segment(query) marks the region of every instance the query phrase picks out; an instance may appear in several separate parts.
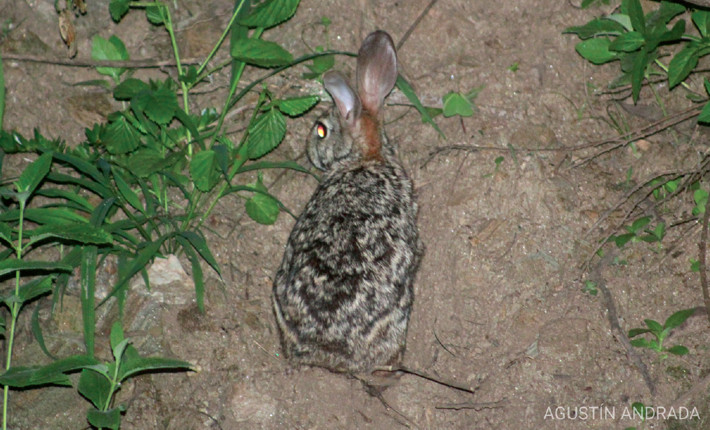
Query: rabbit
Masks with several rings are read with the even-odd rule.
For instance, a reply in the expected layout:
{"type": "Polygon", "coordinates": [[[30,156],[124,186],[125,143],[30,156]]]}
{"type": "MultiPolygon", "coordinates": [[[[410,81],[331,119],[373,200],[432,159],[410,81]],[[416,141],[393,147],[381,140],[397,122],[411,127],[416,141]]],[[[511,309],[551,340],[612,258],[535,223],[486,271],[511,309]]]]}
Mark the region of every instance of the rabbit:
{"type": "Polygon", "coordinates": [[[416,222],[417,209],[412,182],[398,159],[394,147],[388,143],[381,126],[381,112],[385,98],[394,86],[398,75],[396,53],[392,38],[385,31],[374,31],[364,40],[359,51],[356,70],[357,92],[340,72],[329,71],[323,77],[324,86],[335,102],[334,108],[315,123],[307,144],[307,155],[315,167],[326,172],[294,226],[273,284],[273,309],[280,333],[284,354],[293,364],[323,367],[336,372],[365,373],[386,366],[397,366],[402,359],[413,298],[413,282],[423,251],[416,222]]]}

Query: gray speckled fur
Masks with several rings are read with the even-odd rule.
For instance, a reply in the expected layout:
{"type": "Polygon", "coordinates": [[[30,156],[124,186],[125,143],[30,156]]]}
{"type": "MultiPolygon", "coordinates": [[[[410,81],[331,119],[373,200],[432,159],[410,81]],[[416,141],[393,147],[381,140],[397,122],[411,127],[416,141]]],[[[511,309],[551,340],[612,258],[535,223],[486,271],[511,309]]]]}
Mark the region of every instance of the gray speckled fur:
{"type": "MultiPolygon", "coordinates": [[[[308,153],[314,165],[326,171],[319,185],[297,221],[289,237],[281,265],[276,274],[273,290],[273,304],[285,354],[293,363],[320,366],[336,371],[363,372],[379,365],[398,364],[405,348],[407,326],[413,299],[413,282],[422,251],[416,224],[417,205],[414,199],[412,183],[378,125],[378,113],[384,97],[393,88],[380,82],[383,78],[377,75],[369,82],[359,82],[359,95],[363,100],[361,113],[359,103],[356,110],[357,118],[345,117],[342,105],[319,120],[330,131],[326,139],[318,138],[315,126],[310,139],[308,153]],[[364,149],[363,134],[360,116],[370,115],[383,150],[373,155],[364,149]],[[372,81],[384,88],[375,101],[366,102],[363,87],[372,86],[372,81]]],[[[375,32],[363,42],[357,71],[363,74],[375,64],[392,60],[396,79],[396,59],[390,37],[385,32],[375,32]],[[392,59],[382,60],[382,55],[390,55],[392,59]]],[[[342,85],[340,76],[330,76],[328,81],[342,85]]],[[[325,84],[331,94],[348,88],[332,88],[325,84]]]]}

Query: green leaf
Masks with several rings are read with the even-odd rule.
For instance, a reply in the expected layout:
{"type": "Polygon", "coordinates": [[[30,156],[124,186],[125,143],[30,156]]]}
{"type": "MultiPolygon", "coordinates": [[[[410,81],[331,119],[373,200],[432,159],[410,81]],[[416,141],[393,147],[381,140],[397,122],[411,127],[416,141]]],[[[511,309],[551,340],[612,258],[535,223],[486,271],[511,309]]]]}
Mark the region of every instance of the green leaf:
{"type": "Polygon", "coordinates": [[[248,16],[236,20],[240,24],[249,27],[254,27],[269,28],[279,24],[287,20],[293,16],[298,6],[300,0],[266,0],[251,11],[248,16]]]}
{"type": "Polygon", "coordinates": [[[194,249],[186,239],[181,236],[176,236],[177,240],[191,264],[193,281],[195,286],[195,295],[198,308],[201,313],[205,313],[204,304],[204,287],[203,274],[198,256],[194,249]]]}
{"type": "Polygon", "coordinates": [[[684,346],[680,345],[676,345],[667,349],[666,350],[666,351],[672,354],[680,356],[688,354],[689,352],[688,348],[684,346]]]}
{"type": "Polygon", "coordinates": [[[15,184],[18,193],[24,197],[17,196],[22,200],[26,201],[34,191],[50,170],[52,159],[52,153],[45,153],[36,160],[27,166],[21,174],[15,184]]]}
{"type": "Polygon", "coordinates": [[[179,107],[177,101],[176,94],[165,86],[162,86],[153,91],[143,91],[134,96],[131,101],[131,107],[135,110],[143,112],[153,121],[159,124],[164,125],[168,124],[175,116],[175,112],[179,107]]]}
{"type": "MultiPolygon", "coordinates": [[[[648,14],[646,18],[646,27],[657,26],[665,26],[673,17],[686,11],[686,7],[681,4],[667,1],[661,1],[658,9],[648,14]]],[[[684,23],[686,21],[680,20],[684,23]]]]}
{"type": "Polygon", "coordinates": [[[608,49],[612,51],[616,51],[631,52],[638,50],[645,42],[644,36],[640,33],[636,31],[621,34],[617,39],[610,43],[608,49]]]}
{"type": "Polygon", "coordinates": [[[123,381],[136,373],[149,371],[152,372],[157,371],[183,369],[192,370],[193,366],[189,363],[184,361],[158,357],[141,357],[136,354],[128,354],[128,349],[135,350],[131,345],[127,350],[126,357],[123,361],[119,373],[119,379],[123,381]]]}
{"type": "Polygon", "coordinates": [[[97,365],[100,363],[97,359],[84,355],[74,355],[54,362],[38,369],[36,375],[39,380],[47,377],[50,375],[60,373],[67,373],[88,367],[97,365]]]}
{"type": "Polygon", "coordinates": [[[400,75],[398,75],[396,85],[408,99],[420,114],[423,122],[431,125],[438,133],[444,140],[446,137],[439,127],[434,121],[430,114],[420,101],[414,90],[408,82],[400,75]]]}
{"type": "Polygon", "coordinates": [[[133,208],[142,213],[145,213],[143,207],[137,194],[131,188],[116,169],[112,169],[114,180],[121,195],[133,208]]]}
{"type": "Polygon", "coordinates": [[[35,308],[32,314],[31,323],[31,329],[34,337],[44,354],[55,361],[59,359],[48,351],[46,346],[41,326],[39,320],[39,313],[40,307],[38,304],[35,308]]]}
{"type": "Polygon", "coordinates": [[[661,333],[663,330],[663,326],[662,328],[661,324],[654,320],[649,319],[645,319],[644,321],[645,323],[653,333],[661,333]]]}
{"type": "Polygon", "coordinates": [[[308,174],[318,179],[318,176],[310,171],[310,170],[300,165],[294,161],[289,160],[287,161],[278,162],[262,161],[254,162],[247,165],[244,165],[238,168],[237,173],[242,173],[250,171],[268,169],[289,169],[308,174]]]}
{"type": "MultiPolygon", "coordinates": [[[[128,52],[123,42],[113,34],[109,39],[105,39],[97,35],[92,38],[92,59],[97,60],[114,61],[129,60],[128,52]]],[[[107,67],[96,67],[98,73],[111,77],[117,82],[122,74],[127,70],[125,68],[107,67]]]]}
{"type": "Polygon", "coordinates": [[[651,330],[644,328],[637,328],[629,330],[628,335],[629,338],[635,337],[641,334],[649,333],[652,331],[651,330]]]}
{"type": "Polygon", "coordinates": [[[709,102],[705,104],[705,105],[698,116],[697,120],[699,123],[703,123],[706,124],[710,123],[710,102],[709,102]]]}
{"type": "Polygon", "coordinates": [[[669,329],[673,329],[679,326],[685,322],[695,311],[695,307],[690,309],[682,310],[674,313],[666,320],[664,324],[664,328],[669,329]]]}
{"type": "Polygon", "coordinates": [[[24,271],[28,270],[44,272],[70,272],[73,270],[73,266],[57,262],[32,261],[13,259],[0,260],[0,276],[20,270],[24,271]]]}
{"type": "Polygon", "coordinates": [[[610,241],[612,241],[616,244],[618,248],[621,248],[632,239],[635,237],[635,233],[629,233],[621,235],[610,237],[610,241]]]}
{"type": "Polygon", "coordinates": [[[39,188],[35,194],[50,198],[56,198],[64,201],[64,205],[74,208],[79,208],[86,212],[90,212],[94,209],[87,199],[77,193],[68,190],[60,189],[51,189],[39,188]],[[76,206],[71,206],[66,202],[71,202],[76,204],[76,206]]]}
{"type": "Polygon", "coordinates": [[[46,276],[44,277],[35,279],[27,283],[20,287],[18,296],[22,303],[28,302],[39,296],[47,293],[51,291],[53,278],[50,276],[46,276]]]}
{"type": "Polygon", "coordinates": [[[698,29],[702,37],[706,37],[710,36],[710,12],[705,10],[697,10],[693,12],[691,16],[694,23],[698,29]]]}
{"type": "Polygon", "coordinates": [[[305,96],[303,97],[299,97],[282,100],[279,100],[276,104],[277,108],[283,113],[292,117],[298,116],[306,112],[318,103],[319,99],[317,96],[305,96]]]}
{"type": "Polygon", "coordinates": [[[0,223],[0,239],[4,240],[8,245],[12,245],[13,244],[12,235],[12,230],[8,224],[4,223],[0,223]]]}
{"type": "Polygon", "coordinates": [[[671,89],[688,77],[688,76],[696,66],[698,62],[697,47],[692,44],[689,44],[674,56],[669,65],[668,70],[668,75],[669,85],[671,89]]]}
{"type": "Polygon", "coordinates": [[[129,8],[130,0],[111,0],[109,6],[109,10],[112,18],[115,22],[119,22],[124,15],[128,12],[129,8]]]}
{"type": "Polygon", "coordinates": [[[58,238],[78,242],[84,244],[110,244],[114,241],[112,235],[100,228],[95,227],[85,222],[76,223],[57,225],[45,225],[28,232],[31,239],[29,243],[34,243],[49,238],[58,238]]]}
{"type": "Polygon", "coordinates": [[[289,64],[293,61],[292,55],[282,47],[276,43],[259,39],[243,39],[240,43],[236,44],[231,47],[231,56],[235,59],[253,65],[270,68],[277,67],[289,64]]]}
{"type": "Polygon", "coordinates": [[[613,61],[618,59],[618,54],[609,50],[609,47],[611,43],[609,39],[605,37],[600,38],[594,38],[578,43],[575,47],[576,51],[584,58],[593,63],[598,65],[613,61]]]}
{"type": "Polygon", "coordinates": [[[111,390],[111,382],[102,374],[94,370],[84,368],[81,372],[78,385],[78,392],[93,403],[95,407],[100,409],[113,394],[111,390]]]}
{"type": "Polygon", "coordinates": [[[113,89],[113,95],[116,100],[129,100],[136,95],[141,92],[150,90],[150,86],[146,83],[138,79],[134,78],[127,78],[113,89]]]}
{"type": "Polygon", "coordinates": [[[246,144],[248,148],[248,156],[251,160],[260,158],[270,152],[278,146],[284,138],[286,131],[286,123],[282,114],[276,108],[270,108],[267,112],[260,115],[249,126],[248,131],[248,135],[246,144]]]}
{"type": "Polygon", "coordinates": [[[639,0],[622,0],[621,7],[621,11],[629,16],[632,28],[643,33],[646,29],[646,25],[643,11],[639,0]]]}
{"type": "Polygon", "coordinates": [[[209,265],[214,269],[217,274],[221,276],[219,265],[210,250],[206,241],[204,237],[192,231],[184,231],[179,233],[179,237],[187,239],[192,246],[209,265]]]}
{"type": "Polygon", "coordinates": [[[634,30],[628,15],[624,14],[610,14],[604,18],[618,23],[627,31],[632,31],[634,30]]]}
{"type": "Polygon", "coordinates": [[[219,178],[217,154],[211,150],[205,150],[194,155],[190,163],[190,175],[196,187],[203,192],[209,192],[216,184],[219,178]]]}
{"type": "Polygon", "coordinates": [[[146,16],[149,21],[150,22],[155,25],[161,25],[165,22],[167,17],[165,7],[163,4],[159,4],[156,6],[146,6],[146,16]]]}
{"type": "Polygon", "coordinates": [[[120,429],[122,408],[113,408],[106,411],[102,411],[91,407],[87,412],[87,421],[93,426],[100,429],[105,428],[116,430],[120,429]]]}
{"type": "Polygon", "coordinates": [[[121,117],[109,123],[102,136],[102,140],[108,152],[115,155],[125,154],[133,151],[139,147],[141,134],[134,128],[134,126],[127,121],[125,117],[121,117]]]}
{"type": "Polygon", "coordinates": [[[569,27],[562,32],[565,33],[570,33],[577,34],[581,40],[585,40],[593,37],[611,35],[617,36],[625,32],[624,26],[613,20],[602,18],[596,18],[581,26],[577,26],[569,27]]]}
{"type": "Polygon", "coordinates": [[[630,341],[630,345],[641,348],[652,348],[651,345],[647,339],[643,338],[639,338],[630,341]]]}
{"type": "Polygon", "coordinates": [[[280,211],[278,203],[276,199],[267,194],[255,193],[245,204],[247,214],[255,221],[261,224],[268,225],[274,224],[278,217],[280,211]]]}
{"type": "Polygon", "coordinates": [[[119,321],[116,321],[112,326],[109,338],[111,347],[115,358],[119,360],[122,355],[122,351],[117,351],[118,346],[125,340],[123,330],[121,325],[119,321]]]}
{"type": "Polygon", "coordinates": [[[457,115],[464,117],[469,117],[474,114],[473,107],[470,101],[460,93],[450,92],[443,97],[443,113],[444,117],[449,117],[457,115]]]}
{"type": "Polygon", "coordinates": [[[0,385],[3,385],[16,388],[20,388],[52,384],[52,385],[71,386],[71,382],[67,376],[61,373],[45,373],[40,377],[38,374],[39,367],[12,367],[0,376],[0,385]]]}

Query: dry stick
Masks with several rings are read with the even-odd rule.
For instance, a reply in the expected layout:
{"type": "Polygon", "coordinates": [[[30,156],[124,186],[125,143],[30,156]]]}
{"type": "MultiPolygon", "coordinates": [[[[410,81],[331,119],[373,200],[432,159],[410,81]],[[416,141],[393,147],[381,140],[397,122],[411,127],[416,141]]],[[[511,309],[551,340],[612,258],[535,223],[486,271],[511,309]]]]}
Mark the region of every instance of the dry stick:
{"type": "Polygon", "coordinates": [[[414,30],[419,24],[423,18],[430,10],[435,4],[439,0],[431,0],[429,4],[425,8],[419,15],[405,33],[397,44],[396,47],[396,51],[400,51],[401,48],[410,36],[414,30]]]}
{"type": "Polygon", "coordinates": [[[466,392],[473,395],[479,387],[470,388],[468,385],[464,385],[457,382],[436,377],[426,372],[400,365],[401,366],[379,366],[372,369],[375,371],[380,371],[395,372],[400,371],[404,373],[410,374],[446,387],[466,392]]]}
{"type": "Polygon", "coordinates": [[[607,265],[613,260],[614,252],[609,252],[604,258],[600,260],[590,273],[590,278],[602,292],[605,305],[607,309],[607,315],[612,331],[616,333],[616,337],[626,350],[627,356],[639,370],[651,394],[656,396],[656,388],[644,363],[636,353],[627,336],[620,326],[619,322],[618,315],[613,297],[610,291],[607,287],[601,273],[602,265],[607,265]]]}
{"type": "Polygon", "coordinates": [[[699,257],[700,279],[708,321],[710,322],[710,294],[708,290],[708,283],[706,269],[706,252],[708,232],[708,224],[710,217],[710,198],[708,198],[705,207],[705,212],[703,218],[701,236],[699,244],[699,257]]]}
{"type": "MultiPolygon", "coordinates": [[[[112,61],[112,60],[65,59],[63,58],[49,58],[40,56],[24,54],[4,53],[0,55],[5,60],[41,63],[74,67],[105,67],[128,68],[152,68],[177,67],[176,60],[163,60],[157,61],[153,59],[112,61]]],[[[189,58],[185,59],[181,59],[181,64],[200,64],[200,60],[196,58],[189,58]]]]}
{"type": "Polygon", "coordinates": [[[435,408],[440,409],[452,409],[456,410],[467,409],[472,409],[478,411],[485,409],[490,409],[501,408],[509,405],[508,399],[504,399],[496,402],[487,402],[473,403],[469,402],[459,403],[452,403],[436,405],[435,408]]]}

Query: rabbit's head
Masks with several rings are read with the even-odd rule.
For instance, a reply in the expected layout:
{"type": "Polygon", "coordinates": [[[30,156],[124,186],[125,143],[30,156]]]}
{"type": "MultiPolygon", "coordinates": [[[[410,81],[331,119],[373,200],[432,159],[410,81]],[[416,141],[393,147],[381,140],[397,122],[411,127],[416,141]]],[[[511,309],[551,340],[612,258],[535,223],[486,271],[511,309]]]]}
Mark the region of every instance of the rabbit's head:
{"type": "Polygon", "coordinates": [[[335,105],[334,109],[319,119],[312,128],[307,147],[308,156],[313,165],[322,170],[328,170],[334,163],[347,160],[360,160],[377,159],[382,157],[381,150],[385,134],[380,129],[380,114],[385,98],[394,87],[397,77],[397,61],[395,48],[391,38],[385,31],[375,31],[364,40],[358,54],[356,74],[357,78],[357,92],[340,72],[328,71],[323,77],[324,86],[333,98],[335,105]]]}

